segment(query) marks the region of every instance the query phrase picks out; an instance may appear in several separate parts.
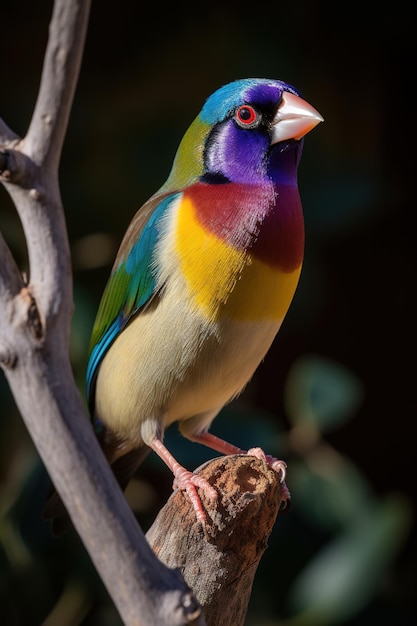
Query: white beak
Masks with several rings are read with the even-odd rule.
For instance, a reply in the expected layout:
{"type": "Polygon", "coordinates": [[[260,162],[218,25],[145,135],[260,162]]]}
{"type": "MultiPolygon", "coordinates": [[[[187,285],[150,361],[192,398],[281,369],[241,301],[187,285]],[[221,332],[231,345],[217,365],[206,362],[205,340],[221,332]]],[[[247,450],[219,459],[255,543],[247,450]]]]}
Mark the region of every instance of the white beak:
{"type": "Polygon", "coordinates": [[[300,97],[285,91],[272,123],[272,144],[291,139],[299,140],[317,125],[324,120],[317,110],[300,97]]]}

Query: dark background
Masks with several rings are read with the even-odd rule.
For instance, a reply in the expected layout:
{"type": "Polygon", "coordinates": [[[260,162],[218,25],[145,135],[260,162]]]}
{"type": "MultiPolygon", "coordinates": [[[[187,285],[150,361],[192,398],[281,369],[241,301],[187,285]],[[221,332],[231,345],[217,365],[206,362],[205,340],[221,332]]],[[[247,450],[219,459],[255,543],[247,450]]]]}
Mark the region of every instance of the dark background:
{"type": "MultiPolygon", "coordinates": [[[[118,3],[94,2],[82,68],[61,165],[61,186],[73,255],[75,302],[72,347],[74,372],[82,390],[89,335],[98,303],[120,239],[136,209],[166,180],[178,142],[210,93],[225,82],[249,76],[279,78],[296,85],[326,120],[307,137],[298,178],[306,219],[306,251],[304,268],[294,303],[271,350],[244,395],[217,419],[212,430],[243,447],[259,444],[289,460],[288,482],[295,502],[289,514],[279,518],[257,576],[247,620],[248,626],[345,624],[351,626],[415,623],[416,537],[414,528],[416,424],[415,369],[415,174],[414,35],[409,4],[401,1],[384,8],[357,2],[342,5],[321,1],[290,3],[145,4],[128,0],[118,3]]],[[[3,624],[41,624],[60,598],[64,616],[51,618],[49,625],[120,623],[75,536],[54,540],[39,515],[48,482],[2,377],[0,386],[0,620],[3,624]]],[[[15,132],[25,135],[38,89],[52,3],[17,0],[0,8],[1,63],[0,115],[15,132]]],[[[136,483],[141,496],[131,496],[141,524],[147,526],[170,492],[171,476],[158,460],[149,459],[136,483]]],[[[10,199],[0,188],[0,227],[24,271],[26,264],[24,240],[10,199]]],[[[174,433],[167,438],[178,459],[192,468],[210,456],[177,439],[174,433]]]]}

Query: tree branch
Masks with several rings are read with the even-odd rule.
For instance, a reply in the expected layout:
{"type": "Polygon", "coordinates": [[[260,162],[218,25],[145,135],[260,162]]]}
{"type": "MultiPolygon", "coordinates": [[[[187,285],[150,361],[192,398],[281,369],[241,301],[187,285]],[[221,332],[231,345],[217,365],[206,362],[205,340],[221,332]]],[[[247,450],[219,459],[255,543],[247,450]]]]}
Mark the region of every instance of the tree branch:
{"type": "Polygon", "coordinates": [[[247,457],[217,460],[202,472],[220,492],[220,502],[214,511],[206,504],[213,523],[204,532],[197,522],[189,501],[180,493],[175,494],[149,534],[155,550],[166,564],[157,559],[139,527],[100,449],[73,378],[68,350],[72,305],[72,282],[69,247],[58,179],[59,161],[79,71],[90,6],[89,0],[55,0],[39,93],[28,132],[22,140],[0,119],[0,179],[14,201],[24,229],[29,254],[30,282],[23,280],[4,239],[0,235],[0,365],[4,370],[19,409],[37,449],[86,547],[126,626],[168,626],[205,625],[201,607],[180,573],[179,566],[205,609],[209,626],[233,623],[237,626],[243,622],[254,574],[276,516],[280,499],[280,485],[275,474],[259,461],[247,457]]]}
{"type": "Polygon", "coordinates": [[[25,139],[23,151],[30,156],[35,163],[53,167],[59,162],[60,157],[80,68],[86,35],[91,0],[56,1],[54,5],[43,69],[38,97],[28,132],[25,139]]]}
{"type": "Polygon", "coordinates": [[[90,4],[87,0],[55,0],[39,96],[28,133],[20,142],[2,121],[0,125],[0,178],[13,200],[22,222],[29,253],[30,281],[27,285],[21,279],[5,241],[0,239],[0,339],[8,339],[0,345],[1,363],[22,416],[41,457],[91,557],[126,625],[184,626],[199,621],[200,609],[182,578],[158,561],[146,541],[98,445],[73,378],[68,349],[72,304],[72,286],[69,248],[58,179],[58,164],[79,69],[90,4]]]}
{"type": "MultiPolygon", "coordinates": [[[[81,62],[89,16],[90,0],[55,0],[37,102],[26,136],[18,143],[14,142],[13,149],[8,146],[8,175],[3,180],[14,202],[21,220],[27,242],[32,282],[41,317],[45,323],[60,310],[67,310],[66,341],[69,341],[69,322],[72,310],[72,292],[70,258],[69,248],[58,180],[58,167],[81,62]]],[[[17,136],[3,123],[0,129],[8,138],[8,143],[17,136]]]]}
{"type": "Polygon", "coordinates": [[[267,542],[277,516],[282,498],[282,487],[277,474],[265,463],[254,457],[242,456],[233,456],[214,459],[196,471],[218,490],[219,498],[215,512],[211,511],[212,521],[205,531],[194,523],[195,514],[192,505],[182,492],[175,492],[161,511],[146,535],[157,556],[170,568],[180,568],[185,580],[194,592],[201,606],[208,626],[243,626],[256,569],[267,546],[267,542]]]}

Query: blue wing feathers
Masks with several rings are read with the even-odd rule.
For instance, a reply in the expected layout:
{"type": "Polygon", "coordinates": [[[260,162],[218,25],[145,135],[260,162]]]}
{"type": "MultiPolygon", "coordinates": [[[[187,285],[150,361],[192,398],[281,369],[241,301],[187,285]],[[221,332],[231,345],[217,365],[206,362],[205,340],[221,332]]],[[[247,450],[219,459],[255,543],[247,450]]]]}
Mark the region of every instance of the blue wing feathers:
{"type": "Polygon", "coordinates": [[[131,318],[136,314],[151,300],[155,293],[157,280],[157,269],[155,259],[155,249],[164,232],[163,217],[178,193],[167,195],[158,203],[144,224],[138,223],[137,234],[130,232],[129,240],[125,243],[131,247],[129,251],[124,250],[123,241],[118,256],[119,261],[115,265],[105,289],[99,308],[93,330],[86,378],[87,396],[91,401],[94,391],[94,383],[100,363],[110,346],[131,318]]]}

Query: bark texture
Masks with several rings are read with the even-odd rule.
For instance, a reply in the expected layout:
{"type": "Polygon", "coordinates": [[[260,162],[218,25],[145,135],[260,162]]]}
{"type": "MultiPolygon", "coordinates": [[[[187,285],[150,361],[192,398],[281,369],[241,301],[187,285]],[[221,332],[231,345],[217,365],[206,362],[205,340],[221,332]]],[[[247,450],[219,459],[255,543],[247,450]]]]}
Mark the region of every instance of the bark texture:
{"type": "Polygon", "coordinates": [[[195,514],[188,498],[181,492],[175,492],[161,511],[146,536],[159,559],[171,568],[179,568],[203,609],[207,626],[243,626],[256,570],[266,547],[282,501],[283,487],[277,474],[264,462],[254,457],[240,455],[217,458],[202,466],[197,472],[207,480],[219,493],[217,508],[212,510],[208,501],[202,500],[209,513],[211,519],[205,528],[195,522],[195,514]]]}

